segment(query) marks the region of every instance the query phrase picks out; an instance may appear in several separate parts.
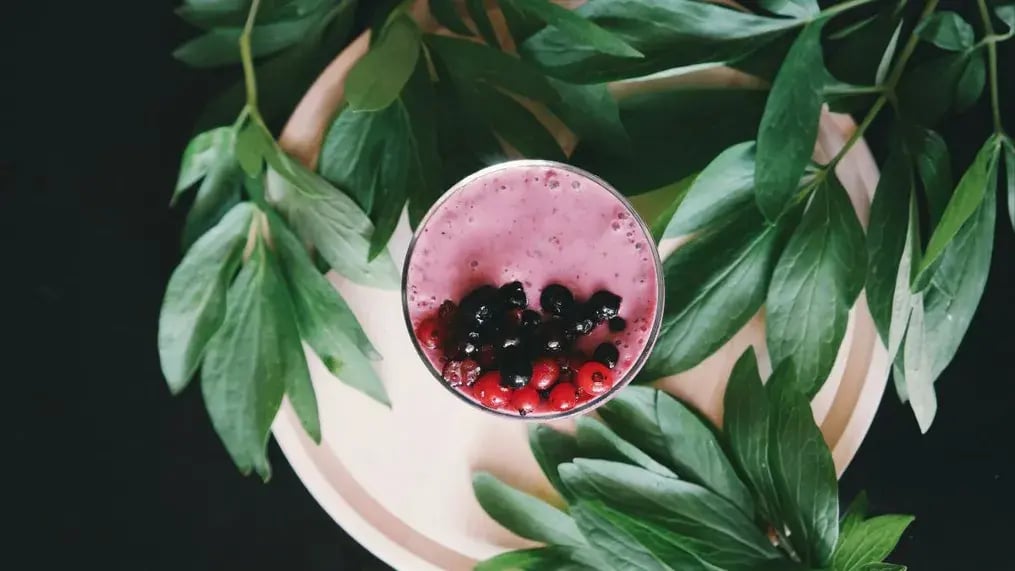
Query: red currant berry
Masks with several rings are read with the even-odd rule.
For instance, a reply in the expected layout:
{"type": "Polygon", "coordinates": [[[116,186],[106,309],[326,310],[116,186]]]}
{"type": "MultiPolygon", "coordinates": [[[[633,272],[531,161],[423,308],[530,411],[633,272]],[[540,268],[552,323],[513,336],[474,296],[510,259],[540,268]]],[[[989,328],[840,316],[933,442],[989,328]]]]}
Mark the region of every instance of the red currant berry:
{"type": "Polygon", "coordinates": [[[478,363],[471,359],[467,359],[459,361],[455,360],[448,361],[445,365],[442,372],[443,377],[451,386],[456,387],[462,385],[472,385],[477,379],[481,371],[478,363]]]}
{"type": "Polygon", "coordinates": [[[512,394],[512,390],[501,386],[499,372],[495,371],[491,371],[484,374],[477,380],[473,388],[473,394],[479,402],[488,408],[495,409],[500,408],[508,402],[512,394]]]}
{"type": "Polygon", "coordinates": [[[577,390],[574,384],[568,383],[560,383],[553,387],[549,395],[549,402],[552,409],[556,411],[565,411],[569,410],[575,406],[577,399],[577,390]]]}
{"type": "Polygon", "coordinates": [[[544,390],[548,389],[555,384],[560,374],[560,367],[553,358],[544,357],[535,361],[532,366],[532,373],[529,385],[537,390],[544,390]]]}
{"type": "Polygon", "coordinates": [[[599,395],[608,391],[612,386],[611,372],[607,366],[601,363],[594,361],[589,361],[582,365],[579,370],[577,378],[578,386],[584,393],[595,395],[599,395]]]}
{"type": "Polygon", "coordinates": [[[510,400],[510,406],[512,410],[517,410],[520,415],[524,416],[533,411],[540,403],[540,397],[538,391],[530,386],[528,386],[515,391],[510,400]]]}
{"type": "Polygon", "coordinates": [[[436,349],[440,343],[440,329],[438,320],[431,318],[421,322],[417,328],[416,334],[419,341],[422,346],[427,349],[436,349]]]}

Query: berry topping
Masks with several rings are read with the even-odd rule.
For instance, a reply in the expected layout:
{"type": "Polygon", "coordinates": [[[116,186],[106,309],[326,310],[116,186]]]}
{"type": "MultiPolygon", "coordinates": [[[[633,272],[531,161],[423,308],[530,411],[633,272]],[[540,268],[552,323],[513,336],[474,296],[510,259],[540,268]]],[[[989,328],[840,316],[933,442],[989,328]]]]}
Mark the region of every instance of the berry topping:
{"type": "Polygon", "coordinates": [[[583,393],[595,395],[599,395],[608,392],[612,385],[611,372],[607,366],[596,361],[588,361],[578,370],[577,380],[578,386],[583,393]]]}
{"type": "Polygon", "coordinates": [[[560,374],[560,367],[555,359],[544,357],[536,360],[533,364],[530,385],[537,390],[545,390],[550,388],[557,380],[560,374]]]}
{"type": "Polygon", "coordinates": [[[562,383],[555,386],[550,390],[548,398],[551,408],[556,411],[565,411],[569,410],[575,406],[577,399],[577,391],[575,385],[568,383],[562,383]]]}
{"type": "Polygon", "coordinates": [[[417,328],[416,334],[419,341],[422,346],[428,349],[435,349],[439,346],[441,337],[439,324],[436,320],[431,318],[421,322],[417,328]]]}
{"type": "Polygon", "coordinates": [[[447,362],[443,368],[442,375],[446,382],[450,385],[455,387],[463,385],[471,385],[476,381],[480,373],[480,366],[476,361],[469,359],[463,360],[452,360],[447,362]]]}
{"type": "Polygon", "coordinates": [[[502,303],[509,308],[524,308],[527,304],[527,298],[522,283],[518,281],[514,281],[500,287],[499,291],[502,303]]]}
{"type": "Polygon", "coordinates": [[[463,357],[472,358],[477,354],[479,349],[477,341],[467,338],[459,341],[457,348],[457,354],[463,357]]]}
{"type": "Polygon", "coordinates": [[[457,310],[457,306],[452,300],[446,300],[439,306],[438,313],[438,317],[442,323],[450,323],[454,317],[457,310]]]}
{"type": "Polygon", "coordinates": [[[540,297],[540,303],[543,310],[554,315],[561,316],[568,314],[572,310],[574,303],[574,298],[572,293],[564,286],[557,284],[552,284],[544,288],[540,297]]]}
{"type": "Polygon", "coordinates": [[[538,312],[526,309],[522,312],[519,320],[520,326],[524,329],[534,329],[542,322],[542,318],[538,312]]]}
{"type": "Polygon", "coordinates": [[[608,291],[601,290],[594,293],[588,300],[588,304],[596,313],[600,321],[605,321],[617,317],[621,302],[620,297],[608,291]]]}
{"type": "Polygon", "coordinates": [[[501,341],[499,346],[503,349],[506,349],[510,347],[521,347],[522,343],[522,338],[516,333],[506,335],[501,341]]]}
{"type": "Polygon", "coordinates": [[[483,285],[467,294],[462,300],[459,309],[459,317],[461,324],[470,330],[479,330],[484,326],[493,322],[498,315],[500,302],[498,291],[495,287],[488,285],[483,285]]]}
{"type": "Polygon", "coordinates": [[[536,334],[536,349],[546,354],[554,354],[562,352],[569,346],[572,339],[569,331],[565,331],[564,323],[560,320],[552,320],[541,324],[536,334]]]}
{"type": "Polygon", "coordinates": [[[615,367],[619,359],[619,352],[617,348],[614,344],[606,342],[598,345],[593,354],[593,360],[603,364],[612,369],[615,367]]]}
{"type": "Polygon", "coordinates": [[[493,369],[496,362],[496,351],[492,345],[482,345],[477,355],[476,359],[483,369],[493,369]]]}
{"type": "Polygon", "coordinates": [[[615,317],[610,319],[608,323],[609,330],[612,332],[621,332],[625,330],[627,325],[626,320],[620,317],[615,317]]]}
{"type": "Polygon", "coordinates": [[[502,351],[499,357],[501,380],[502,385],[511,388],[521,388],[528,384],[532,374],[532,365],[522,350],[512,347],[502,351]]]}
{"type": "Polygon", "coordinates": [[[511,389],[501,386],[501,375],[496,371],[492,371],[483,374],[476,382],[473,388],[473,394],[483,405],[489,408],[499,408],[508,402],[512,393],[511,389]]]}
{"type": "Polygon", "coordinates": [[[572,329],[576,335],[588,335],[595,327],[599,321],[596,312],[588,305],[583,305],[578,308],[575,316],[575,320],[572,329]]]}
{"type": "Polygon", "coordinates": [[[515,391],[510,400],[510,408],[518,411],[519,414],[523,416],[533,411],[540,403],[540,396],[538,391],[531,387],[526,387],[515,391]]]}

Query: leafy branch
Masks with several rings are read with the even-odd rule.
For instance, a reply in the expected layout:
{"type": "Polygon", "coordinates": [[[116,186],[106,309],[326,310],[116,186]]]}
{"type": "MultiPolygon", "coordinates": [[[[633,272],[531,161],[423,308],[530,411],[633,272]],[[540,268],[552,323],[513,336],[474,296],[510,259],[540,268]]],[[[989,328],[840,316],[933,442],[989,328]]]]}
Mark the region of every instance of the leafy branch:
{"type": "Polygon", "coordinates": [[[566,502],[559,510],[482,472],[474,476],[474,490],[479,503],[497,522],[518,535],[547,544],[543,547],[505,553],[476,565],[478,571],[558,568],[604,570],[631,568],[651,570],[692,569],[755,571],[762,569],[851,571],[876,568],[905,569],[883,562],[914,518],[900,515],[867,516],[867,499],[862,493],[841,516],[832,456],[814,422],[808,399],[794,388],[786,369],[777,370],[763,386],[752,349],[748,349],[735,364],[724,397],[725,416],[722,434],[716,434],[690,408],[665,393],[647,388],[629,388],[600,409],[602,421],[579,417],[574,437],[542,425],[530,431],[530,447],[542,470],[566,502]]]}

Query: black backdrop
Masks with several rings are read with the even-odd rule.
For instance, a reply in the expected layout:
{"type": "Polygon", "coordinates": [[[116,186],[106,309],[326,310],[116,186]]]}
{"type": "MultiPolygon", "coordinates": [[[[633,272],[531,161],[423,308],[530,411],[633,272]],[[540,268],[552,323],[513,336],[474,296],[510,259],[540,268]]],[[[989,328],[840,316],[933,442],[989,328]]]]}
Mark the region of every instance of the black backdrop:
{"type": "MultiPolygon", "coordinates": [[[[314,502],[272,444],[273,480],[268,486],[237,474],[211,428],[196,390],[171,399],[159,372],[155,348],[156,318],[164,284],[177,261],[181,215],[166,207],[179,157],[201,105],[221,82],[180,67],[168,54],[188,33],[170,13],[174,0],[112,2],[20,2],[2,8],[3,77],[0,81],[0,224],[3,343],[5,489],[0,513],[15,530],[3,559],[34,570],[97,563],[112,569],[382,569],[386,567],[343,533],[314,502]]],[[[980,310],[957,358],[938,382],[941,410],[930,434],[920,436],[914,420],[889,389],[865,443],[841,483],[844,502],[866,487],[875,511],[915,513],[917,517],[893,559],[917,569],[1010,569],[1015,451],[1011,438],[1015,385],[1010,362],[1015,345],[1013,235],[1001,211],[991,279],[980,310]]],[[[987,108],[983,105],[952,121],[947,133],[957,159],[967,163],[990,129],[987,108]]],[[[1009,73],[1003,88],[1009,125],[1015,124],[1015,74],[1009,73]]],[[[1002,66],[1015,69],[1012,41],[1002,54],[1002,66]]],[[[870,141],[877,151],[881,141],[875,128],[870,141]]]]}

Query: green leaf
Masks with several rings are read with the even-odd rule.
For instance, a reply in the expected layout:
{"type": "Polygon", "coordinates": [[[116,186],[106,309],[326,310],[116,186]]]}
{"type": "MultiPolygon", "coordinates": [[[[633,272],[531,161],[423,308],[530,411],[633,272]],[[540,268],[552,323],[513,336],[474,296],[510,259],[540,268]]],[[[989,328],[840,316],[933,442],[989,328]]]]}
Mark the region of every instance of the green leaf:
{"type": "Polygon", "coordinates": [[[836,571],[860,571],[866,568],[865,566],[874,563],[879,563],[893,551],[906,528],[915,520],[912,516],[886,515],[872,518],[858,524],[847,533],[843,533],[836,548],[833,560],[833,566],[836,571]]]}
{"type": "MultiPolygon", "coordinates": [[[[909,156],[897,142],[892,149],[882,171],[871,206],[867,237],[867,257],[866,296],[874,323],[883,342],[889,346],[890,331],[893,320],[893,310],[896,294],[896,283],[907,242],[908,225],[899,224],[901,220],[908,219],[909,206],[914,189],[914,176],[909,156]]],[[[904,289],[908,292],[908,284],[904,289]]]]}
{"type": "MultiPolygon", "coordinates": [[[[779,558],[779,554],[753,522],[731,503],[696,484],[661,475],[630,465],[599,460],[577,459],[573,463],[561,465],[560,471],[565,483],[581,500],[599,501],[608,509],[606,518],[621,524],[626,531],[662,561],[672,564],[692,556],[718,569],[731,570],[753,570],[768,561],[779,558]]],[[[594,545],[596,541],[589,536],[590,543],[594,545]]],[[[677,564],[676,569],[688,568],[677,564]]]]}
{"type": "Polygon", "coordinates": [[[280,217],[269,211],[268,216],[271,231],[292,298],[300,335],[321,359],[330,372],[347,384],[386,406],[391,405],[384,386],[370,362],[380,357],[354,315],[339,293],[315,267],[306,250],[280,217]]]}
{"type": "Polygon", "coordinates": [[[1015,146],[1010,139],[1005,139],[1004,143],[1006,174],[1007,198],[1009,216],[1011,221],[1013,230],[1015,230],[1015,146]]]}
{"type": "Polygon", "coordinates": [[[762,306],[783,238],[792,227],[790,217],[776,225],[768,225],[751,204],[735,215],[703,232],[688,243],[680,247],[664,261],[663,267],[666,285],[666,304],[660,333],[640,378],[650,380],[684,371],[696,365],[723,345],[755,315],[762,306]]]}
{"type": "MultiPolygon", "coordinates": [[[[297,44],[274,56],[259,62],[255,66],[255,77],[270,78],[270,81],[261,81],[258,86],[258,110],[268,125],[279,126],[287,119],[298,102],[303,97],[322,70],[347,44],[357,6],[357,0],[343,0],[320,17],[297,44]]],[[[226,90],[211,100],[202,112],[197,122],[198,126],[212,126],[231,121],[236,117],[237,110],[245,106],[246,96],[245,81],[241,78],[232,83],[226,90]]],[[[266,7],[263,2],[258,21],[266,7]]],[[[245,4],[242,11],[245,18],[246,10],[245,4]]]]}
{"type": "MultiPolygon", "coordinates": [[[[946,247],[929,286],[923,293],[923,329],[914,333],[922,338],[926,353],[930,359],[929,379],[933,380],[937,378],[954,357],[975,313],[988,278],[994,238],[996,200],[992,189],[986,195],[979,208],[961,228],[953,241],[946,247]]],[[[899,396],[908,397],[904,391],[909,384],[906,372],[905,355],[903,360],[895,367],[896,389],[902,389],[899,396]]],[[[910,323],[906,344],[910,343],[908,335],[913,335],[918,324],[910,323]]],[[[918,348],[914,340],[914,351],[918,348]]]]}
{"type": "Polygon", "coordinates": [[[838,502],[836,473],[831,454],[814,419],[808,399],[794,387],[792,382],[778,383],[773,387],[773,378],[769,383],[769,397],[772,403],[771,414],[772,427],[769,460],[779,500],[780,510],[790,531],[789,540],[804,563],[816,567],[822,567],[830,562],[839,532],[838,525],[838,502]]]}
{"type": "Polygon", "coordinates": [[[404,88],[400,98],[402,118],[407,127],[405,137],[410,143],[409,149],[410,155],[407,182],[408,213],[411,226],[415,228],[432,205],[444,193],[445,187],[442,180],[442,158],[438,151],[439,147],[437,137],[437,118],[434,112],[436,105],[434,89],[425,57],[421,58],[414,73],[404,88]]]}
{"type": "Polygon", "coordinates": [[[343,190],[366,212],[371,212],[376,198],[379,166],[383,161],[388,143],[399,145],[399,135],[388,135],[393,131],[397,131],[399,114],[395,108],[391,107],[375,112],[359,111],[346,107],[338,113],[325,135],[320,152],[318,170],[322,177],[343,190]]]}
{"type": "Polygon", "coordinates": [[[464,22],[457,10],[455,0],[429,0],[428,5],[431,13],[437,22],[452,32],[464,36],[471,36],[473,33],[464,22]]]}
{"type": "Polygon", "coordinates": [[[949,243],[953,240],[964,223],[976,212],[988,191],[988,186],[993,186],[996,175],[996,168],[1000,150],[999,140],[992,135],[982,146],[972,164],[960,180],[939,222],[933,231],[913,282],[915,290],[921,290],[928,284],[935,265],[949,243]]]}
{"type": "Polygon", "coordinates": [[[894,57],[901,28],[901,14],[897,8],[897,4],[885,6],[876,16],[860,22],[853,27],[846,28],[830,36],[830,40],[826,54],[826,67],[834,77],[844,82],[857,85],[877,85],[883,83],[889,67],[894,57]]]}
{"type": "Polygon", "coordinates": [[[1006,3],[1001,3],[994,6],[994,12],[996,16],[1006,24],[1009,29],[1006,35],[1009,39],[1015,32],[1015,3],[1008,2],[1006,3]]]}
{"type": "Polygon", "coordinates": [[[486,44],[492,48],[499,50],[501,46],[495,30],[490,19],[485,0],[465,0],[465,4],[469,14],[477,29],[486,44]]]}
{"type": "Polygon", "coordinates": [[[501,2],[499,7],[504,18],[508,29],[514,41],[516,46],[522,43],[545,26],[544,22],[528,13],[518,10],[511,2],[501,2]]]}
{"type": "Polygon", "coordinates": [[[543,472],[556,490],[567,499],[572,497],[560,478],[558,471],[558,465],[571,461],[579,452],[579,446],[574,436],[559,431],[544,425],[534,425],[529,428],[529,444],[535,458],[543,472]]]}
{"type": "MultiPolygon", "coordinates": [[[[846,511],[840,519],[840,539],[849,534],[864,521],[867,517],[869,506],[867,495],[865,491],[861,491],[853,500],[848,507],[846,511]]],[[[840,544],[836,544],[838,549],[840,544]]]]}
{"type": "Polygon", "coordinates": [[[237,133],[234,149],[236,160],[248,177],[259,178],[262,174],[265,156],[273,152],[275,145],[273,137],[262,125],[255,121],[250,121],[237,133]]]}
{"type": "Polygon", "coordinates": [[[869,563],[861,567],[862,571],[907,571],[907,567],[903,565],[881,562],[877,563],[869,563]]]}
{"type": "Polygon", "coordinates": [[[800,225],[791,237],[774,270],[766,302],[766,339],[774,369],[786,361],[792,363],[801,391],[812,397],[825,381],[833,365],[846,329],[849,310],[863,286],[867,264],[864,234],[847,194],[834,174],[829,174],[818,187],[800,225]]]}
{"type": "Polygon", "coordinates": [[[771,423],[768,398],[758,371],[754,348],[748,348],[737,361],[730,375],[724,397],[724,430],[731,453],[732,460],[738,467],[759,506],[760,515],[767,521],[777,526],[781,520],[776,489],[769,463],[770,451],[774,445],[771,441],[771,423]]]}
{"type": "Polygon", "coordinates": [[[986,82],[986,63],[982,54],[977,51],[968,55],[966,65],[962,73],[959,77],[958,84],[956,88],[954,106],[957,111],[962,112],[971,108],[982,95],[986,82]]]}
{"type": "Polygon", "coordinates": [[[643,57],[643,54],[622,39],[570,10],[547,0],[502,0],[520,11],[535,16],[550,26],[560,31],[565,37],[569,37],[575,46],[586,46],[605,54],[621,57],[634,58],[643,57]]]}
{"type": "Polygon", "coordinates": [[[814,151],[823,97],[825,71],[820,43],[823,20],[818,20],[807,25],[794,43],[776,77],[758,131],[756,158],[756,200],[762,212],[768,220],[775,221],[791,203],[805,169],[814,151]]]}
{"type": "Polygon", "coordinates": [[[384,27],[380,36],[371,46],[369,51],[350,70],[345,82],[345,97],[350,107],[355,110],[364,111],[372,111],[382,109],[388,106],[396,99],[416,67],[419,56],[421,31],[411,16],[403,12],[391,19],[384,27]]]}
{"type": "Polygon", "coordinates": [[[937,401],[933,383],[935,378],[931,376],[931,350],[924,338],[926,329],[925,322],[923,293],[918,293],[913,296],[911,314],[904,347],[904,364],[906,393],[922,433],[927,433],[937,412],[937,401]]]}
{"type": "Polygon", "coordinates": [[[954,181],[951,168],[951,160],[947,145],[943,138],[933,130],[917,127],[909,134],[907,143],[911,148],[916,160],[916,165],[924,190],[930,213],[931,224],[936,226],[943,213],[954,188],[954,181]]]}
{"type": "Polygon", "coordinates": [[[955,102],[958,84],[969,63],[969,59],[965,53],[949,53],[940,57],[927,60],[907,68],[900,81],[897,91],[899,106],[905,118],[911,122],[926,126],[932,126],[938,124],[955,102]]]}
{"type": "Polygon", "coordinates": [[[759,0],[758,4],[770,12],[790,17],[803,18],[816,15],[819,11],[819,7],[816,0],[759,0]]]}
{"type": "Polygon", "coordinates": [[[486,472],[479,472],[473,475],[473,489],[477,499],[485,511],[507,529],[523,537],[545,543],[581,547],[587,545],[573,520],[565,513],[536,498],[514,489],[486,472]]]}
{"type": "Polygon", "coordinates": [[[303,386],[310,392],[297,392],[297,398],[303,406],[301,420],[312,437],[319,441],[319,431],[315,431],[316,414],[308,417],[311,405],[317,413],[309,378],[285,284],[272,254],[258,237],[254,252],[244,265],[228,293],[226,317],[221,328],[210,341],[202,369],[201,385],[206,407],[217,432],[238,468],[245,476],[255,469],[267,482],[271,472],[266,455],[266,446],[272,422],[279,408],[284,393],[303,386]]]}
{"type": "Polygon", "coordinates": [[[746,514],[753,515],[754,507],[748,490],[740,480],[710,428],[691,411],[678,401],[666,394],[646,387],[630,387],[599,409],[602,417],[614,431],[681,477],[704,487],[724,498],[746,514]]]}
{"type": "Polygon", "coordinates": [[[547,77],[527,63],[517,58],[490,47],[467,40],[443,36],[427,35],[425,40],[443,63],[448,73],[456,78],[472,82],[483,81],[499,86],[518,95],[546,103],[551,103],[557,100],[559,96],[547,77]]]}
{"type": "Polygon", "coordinates": [[[972,47],[975,38],[974,31],[971,25],[955,12],[949,11],[940,11],[933,14],[918,25],[915,31],[918,36],[923,40],[933,44],[942,49],[952,51],[962,51],[972,47]]]}
{"type": "Polygon", "coordinates": [[[752,141],[736,144],[719,154],[695,179],[683,201],[664,232],[664,237],[673,237],[688,234],[707,227],[740,210],[753,199],[756,144],[752,141]]]}
{"type": "Polygon", "coordinates": [[[392,289],[398,287],[398,275],[391,257],[384,251],[368,263],[368,251],[374,228],[371,222],[349,197],[280,151],[269,158],[270,166],[267,177],[267,192],[269,200],[285,213],[299,236],[312,244],[333,269],[354,282],[369,286],[392,289]]]}
{"type": "MultiPolygon", "coordinates": [[[[228,28],[216,28],[183,44],[172,53],[174,57],[188,65],[200,68],[207,68],[240,63],[239,39],[243,31],[242,27],[230,27],[228,28]]],[[[299,42],[320,17],[317,12],[306,17],[255,26],[251,35],[251,53],[255,58],[276,53],[299,42]]]]}
{"type": "Polygon", "coordinates": [[[580,551],[560,546],[551,546],[540,548],[511,551],[481,562],[476,565],[473,571],[585,571],[596,568],[584,562],[590,558],[588,549],[580,551]]]}
{"type": "MultiPolygon", "coordinates": [[[[571,507],[571,514],[583,534],[605,564],[605,569],[637,569],[641,571],[676,571],[681,568],[679,564],[691,562],[698,563],[697,559],[690,552],[674,561],[679,566],[671,567],[641,544],[630,532],[628,528],[634,527],[637,522],[613,510],[608,509],[599,502],[580,501],[571,507]]],[[[695,569],[701,568],[710,571],[719,571],[713,568],[691,567],[695,569]]]]}
{"type": "Polygon", "coordinates": [[[653,241],[659,243],[664,237],[664,233],[695,179],[695,174],[684,179],[650,192],[628,198],[636,210],[648,224],[653,241]]]}
{"type": "Polygon", "coordinates": [[[901,256],[897,271],[891,308],[891,315],[886,344],[888,351],[888,362],[894,362],[902,345],[910,319],[914,302],[913,294],[908,286],[914,269],[918,263],[921,255],[920,234],[919,228],[920,218],[915,194],[910,194],[906,240],[901,256]]]}
{"type": "Polygon", "coordinates": [[[171,199],[171,204],[175,203],[181,193],[206,176],[212,168],[219,160],[222,154],[233,146],[234,132],[230,127],[220,127],[198,134],[188,144],[184,152],[174,193],[171,199]]]}
{"type": "Polygon", "coordinates": [[[577,418],[577,429],[576,433],[578,445],[584,458],[601,459],[629,463],[668,477],[677,477],[672,471],[656,461],[637,447],[621,438],[603,424],[589,417],[582,416],[577,418]]]}
{"type": "Polygon", "coordinates": [[[242,203],[234,207],[223,219],[192,246],[170,278],[159,315],[158,347],[162,371],[172,392],[176,395],[185,388],[198,368],[209,341],[220,327],[226,315],[227,289],[239,266],[252,215],[250,203],[242,203]]]}
{"type": "Polygon", "coordinates": [[[580,141],[570,160],[573,164],[597,174],[629,196],[654,190],[699,173],[722,152],[732,145],[755,139],[758,124],[764,110],[767,92],[759,90],[729,88],[725,89],[685,89],[641,94],[624,98],[619,102],[621,119],[631,143],[627,151],[619,154],[594,142],[580,141]]]}
{"type": "Polygon", "coordinates": [[[618,103],[604,84],[582,85],[570,84],[550,78],[551,83],[560,96],[557,102],[550,104],[550,108],[570,129],[576,133],[585,144],[591,144],[614,154],[625,154],[630,151],[631,143],[620,116],[620,109],[618,103]]]}
{"type": "Polygon", "coordinates": [[[578,15],[599,25],[646,56],[637,60],[609,55],[587,45],[576,44],[571,36],[558,28],[551,26],[539,31],[521,45],[519,51],[525,58],[533,61],[553,76],[576,83],[599,83],[647,75],[669,69],[703,63],[730,61],[747,54],[777,37],[783,32],[801,25],[800,20],[764,17],[713,4],[688,0],[658,0],[650,3],[633,0],[592,0],[575,10],[578,15]]]}
{"type": "Polygon", "coordinates": [[[494,88],[481,83],[476,83],[463,88],[462,93],[468,106],[471,106],[474,113],[483,117],[494,131],[525,157],[545,159],[563,162],[568,160],[554,137],[531,112],[510,96],[494,88]]]}

